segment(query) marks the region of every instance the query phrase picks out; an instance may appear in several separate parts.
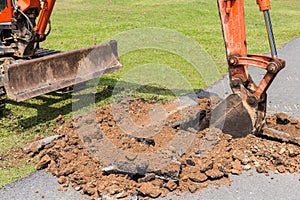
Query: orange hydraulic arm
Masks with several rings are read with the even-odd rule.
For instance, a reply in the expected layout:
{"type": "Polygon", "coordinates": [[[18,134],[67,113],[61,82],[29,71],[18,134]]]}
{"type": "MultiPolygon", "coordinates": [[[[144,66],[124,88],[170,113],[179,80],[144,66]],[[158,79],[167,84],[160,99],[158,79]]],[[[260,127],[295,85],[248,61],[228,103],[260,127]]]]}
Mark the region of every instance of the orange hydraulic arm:
{"type": "Polygon", "coordinates": [[[51,14],[55,4],[56,0],[44,0],[42,8],[41,7],[40,0],[20,0],[16,2],[16,4],[20,10],[25,13],[28,10],[33,8],[40,12],[39,17],[37,24],[34,28],[34,32],[39,35],[39,39],[43,39],[45,36],[45,31],[50,19],[51,14]]]}
{"type": "Polygon", "coordinates": [[[285,66],[285,62],[283,59],[279,59],[277,53],[269,13],[270,7],[270,0],[257,0],[256,2],[264,15],[268,36],[269,43],[271,51],[271,56],[255,55],[251,55],[247,54],[246,33],[244,15],[244,0],[217,0],[218,2],[220,17],[222,26],[226,52],[229,68],[230,85],[234,93],[241,94],[242,98],[246,99],[250,106],[254,106],[265,100],[266,92],[278,72],[285,66]],[[258,67],[266,70],[266,74],[258,85],[254,84],[248,72],[248,65],[258,67]]]}
{"type": "Polygon", "coordinates": [[[37,24],[34,30],[40,37],[40,39],[43,39],[44,37],[45,31],[50,19],[51,14],[55,4],[56,0],[44,0],[44,4],[42,10],[37,24]]]}

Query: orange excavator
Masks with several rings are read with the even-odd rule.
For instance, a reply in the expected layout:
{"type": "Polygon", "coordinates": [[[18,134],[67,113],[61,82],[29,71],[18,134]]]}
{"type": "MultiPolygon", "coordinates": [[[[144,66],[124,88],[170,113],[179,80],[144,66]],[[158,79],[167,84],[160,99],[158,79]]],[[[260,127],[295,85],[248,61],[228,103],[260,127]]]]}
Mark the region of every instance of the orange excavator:
{"type": "MultiPolygon", "coordinates": [[[[55,4],[55,0],[11,0],[0,0],[0,110],[4,110],[6,95],[17,101],[22,101],[43,94],[61,89],[96,77],[103,74],[112,72],[121,68],[118,57],[116,40],[107,43],[67,52],[61,52],[40,48],[39,43],[45,40],[50,32],[50,17],[55,4]]],[[[278,58],[269,12],[270,8],[270,0],[256,0],[260,10],[263,12],[271,51],[271,56],[247,54],[246,33],[244,15],[244,0],[217,0],[222,27],[229,70],[230,85],[233,92],[220,104],[212,111],[210,124],[237,137],[242,137],[250,133],[260,132],[263,126],[266,113],[267,90],[277,74],[285,65],[285,60],[278,58]],[[260,83],[255,84],[248,72],[248,66],[263,68],[266,72],[260,83]]]]}
{"type": "Polygon", "coordinates": [[[285,60],[278,58],[272,27],[269,11],[271,9],[270,0],[256,0],[260,10],[263,13],[269,42],[271,55],[270,56],[262,55],[248,54],[247,51],[246,32],[244,14],[244,0],[217,0],[222,27],[225,46],[228,63],[230,86],[234,94],[229,95],[226,99],[213,110],[211,117],[211,125],[221,129],[226,133],[229,133],[236,137],[242,137],[250,133],[256,133],[260,132],[263,126],[266,113],[267,91],[269,87],[279,71],[285,67],[285,60]],[[248,66],[258,67],[265,70],[265,74],[260,83],[255,84],[248,72],[248,66]]]}
{"type": "Polygon", "coordinates": [[[38,44],[46,39],[51,30],[50,17],[55,4],[55,0],[0,0],[0,97],[0,110],[4,111],[6,95],[11,98],[17,101],[21,101],[43,94],[71,86],[77,83],[83,82],[106,73],[112,72],[121,68],[118,58],[116,41],[112,41],[102,44],[67,52],[62,52],[40,48],[38,44]]]}

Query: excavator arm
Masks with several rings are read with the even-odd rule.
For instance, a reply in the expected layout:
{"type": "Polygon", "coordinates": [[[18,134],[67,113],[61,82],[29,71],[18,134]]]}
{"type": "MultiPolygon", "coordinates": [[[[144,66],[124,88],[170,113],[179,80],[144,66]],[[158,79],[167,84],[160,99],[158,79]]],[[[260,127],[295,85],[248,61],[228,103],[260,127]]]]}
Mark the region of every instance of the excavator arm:
{"type": "Polygon", "coordinates": [[[266,101],[267,97],[266,92],[279,71],[285,67],[285,60],[278,58],[269,12],[271,8],[270,0],[257,0],[256,2],[259,6],[259,10],[263,12],[265,21],[270,48],[271,56],[247,54],[246,32],[244,14],[244,0],[218,0],[218,5],[224,40],[228,65],[230,85],[233,92],[224,102],[215,109],[214,116],[211,122],[214,126],[222,129],[224,133],[229,133],[237,137],[242,137],[250,133],[255,133],[261,130],[264,120],[266,112],[266,101]],[[258,84],[254,83],[248,71],[248,66],[258,67],[264,69],[266,72],[263,78],[258,84]]]}
{"type": "Polygon", "coordinates": [[[56,0],[44,0],[44,2],[39,19],[37,24],[35,28],[34,29],[35,33],[39,35],[40,39],[43,39],[45,36],[45,31],[50,19],[51,14],[55,4],[56,0]]]}
{"type": "Polygon", "coordinates": [[[18,6],[20,10],[24,13],[28,10],[30,9],[34,9],[38,12],[40,12],[38,21],[35,27],[34,26],[34,31],[38,36],[38,38],[42,40],[45,36],[45,31],[49,22],[56,0],[45,0],[43,1],[43,5],[41,6],[40,0],[21,0],[23,1],[18,1],[16,2],[16,6],[18,6]]]}

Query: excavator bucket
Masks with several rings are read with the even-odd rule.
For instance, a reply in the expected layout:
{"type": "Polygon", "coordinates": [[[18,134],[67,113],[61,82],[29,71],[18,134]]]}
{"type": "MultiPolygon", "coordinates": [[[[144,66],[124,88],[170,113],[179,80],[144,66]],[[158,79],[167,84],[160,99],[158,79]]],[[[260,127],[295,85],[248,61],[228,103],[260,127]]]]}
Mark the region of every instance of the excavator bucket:
{"type": "Polygon", "coordinates": [[[101,75],[110,73],[114,71],[122,68],[122,66],[119,62],[117,50],[117,41],[109,41],[111,42],[67,52],[59,53],[34,59],[3,66],[4,72],[4,79],[3,84],[9,98],[11,98],[19,102],[27,99],[61,89],[82,82],[98,77],[101,75]]]}
{"type": "Polygon", "coordinates": [[[248,134],[258,132],[263,124],[263,120],[265,115],[265,101],[255,106],[251,106],[242,98],[237,94],[231,94],[223,101],[219,104],[211,111],[210,120],[210,127],[220,128],[224,133],[231,134],[234,138],[244,137],[248,134]]]}

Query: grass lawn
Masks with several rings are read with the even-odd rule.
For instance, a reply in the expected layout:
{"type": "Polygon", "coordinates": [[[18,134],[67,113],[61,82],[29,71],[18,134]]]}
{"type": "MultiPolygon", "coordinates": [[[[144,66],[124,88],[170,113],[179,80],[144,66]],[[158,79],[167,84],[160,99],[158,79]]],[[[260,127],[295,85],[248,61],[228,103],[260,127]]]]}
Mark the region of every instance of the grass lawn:
{"type": "MultiPolygon", "coordinates": [[[[137,28],[164,28],[171,38],[173,32],[177,36],[181,34],[187,43],[178,43],[178,48],[166,46],[157,49],[143,49],[126,52],[119,57],[123,66],[122,70],[102,78],[98,85],[96,94],[97,106],[105,105],[111,102],[113,89],[124,76],[129,78],[128,73],[136,71],[137,67],[144,66],[146,70],[148,63],[159,63],[160,68],[170,70],[187,80],[189,89],[198,90],[205,87],[214,81],[227,71],[223,42],[216,1],[198,0],[170,0],[162,1],[154,0],[150,1],[142,0],[92,0],[88,1],[80,0],[58,0],[51,19],[52,25],[52,31],[48,38],[41,46],[47,48],[66,51],[99,43],[121,37],[125,43],[127,38],[134,39],[122,34],[137,28]],[[186,53],[183,57],[176,54],[176,49],[184,49],[184,45],[197,41],[202,48],[202,54],[209,55],[218,74],[208,81],[197,72],[191,63],[185,59],[192,54],[186,53]]],[[[0,125],[0,157],[5,158],[0,161],[0,187],[33,171],[34,167],[25,165],[21,163],[13,168],[5,163],[14,163],[14,158],[10,156],[10,151],[14,148],[21,147],[26,143],[32,141],[35,135],[47,136],[52,134],[53,119],[61,114],[68,120],[72,115],[72,99],[70,94],[61,94],[51,93],[19,103],[11,100],[7,100],[7,109],[0,125]]],[[[276,41],[278,47],[300,35],[300,0],[273,0],[271,14],[276,41]]],[[[269,51],[262,13],[259,12],[255,0],[246,0],[247,41],[249,53],[264,53],[269,51]]],[[[167,88],[152,86],[140,87],[134,95],[149,98],[164,100],[175,97],[167,88]]],[[[195,59],[205,67],[207,55],[204,59],[195,59]]],[[[139,42],[145,42],[145,38],[140,35],[139,42]]],[[[177,88],[183,93],[185,88],[177,88]]],[[[144,33],[149,36],[149,32],[144,33]]],[[[161,78],[171,78],[167,76],[161,78]]]]}

